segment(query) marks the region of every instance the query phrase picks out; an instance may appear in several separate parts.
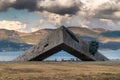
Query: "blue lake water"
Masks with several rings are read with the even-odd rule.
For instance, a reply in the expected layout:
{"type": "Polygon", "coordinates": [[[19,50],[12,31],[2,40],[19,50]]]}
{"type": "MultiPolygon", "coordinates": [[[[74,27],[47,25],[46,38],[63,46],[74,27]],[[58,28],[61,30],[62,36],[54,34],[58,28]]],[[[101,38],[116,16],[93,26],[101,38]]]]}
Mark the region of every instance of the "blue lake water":
{"type": "MultiPolygon", "coordinates": [[[[0,61],[10,61],[23,54],[25,52],[23,51],[17,51],[15,52],[0,52],[0,61]]],[[[73,58],[75,59],[77,58],[73,56],[64,51],[60,51],[62,52],[58,52],[58,53],[51,56],[44,60],[53,60],[57,59],[59,62],[61,59],[68,60],[73,58]]],[[[120,59],[120,50],[100,50],[101,53],[110,59],[120,59]]]]}

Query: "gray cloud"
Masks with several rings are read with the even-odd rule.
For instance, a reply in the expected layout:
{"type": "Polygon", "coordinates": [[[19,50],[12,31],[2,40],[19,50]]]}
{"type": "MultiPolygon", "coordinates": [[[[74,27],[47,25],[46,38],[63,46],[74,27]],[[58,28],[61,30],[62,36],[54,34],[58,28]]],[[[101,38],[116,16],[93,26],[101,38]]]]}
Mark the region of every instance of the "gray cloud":
{"type": "Polygon", "coordinates": [[[0,11],[4,11],[8,9],[9,8],[21,9],[25,9],[32,10],[36,9],[36,4],[37,4],[36,0],[0,0],[0,11]]]}
{"type": "Polygon", "coordinates": [[[36,10],[37,6],[36,8],[37,1],[35,0],[17,0],[14,2],[15,3],[10,6],[16,9],[27,9],[31,11],[36,10]]]}
{"type": "Polygon", "coordinates": [[[0,0],[0,11],[4,11],[8,9],[15,1],[13,0],[0,0]]]}
{"type": "Polygon", "coordinates": [[[43,1],[38,1],[37,6],[40,11],[46,10],[46,11],[59,14],[63,15],[66,14],[74,14],[80,10],[80,6],[83,4],[79,1],[81,0],[45,0],[43,1]]]}
{"type": "Polygon", "coordinates": [[[64,24],[68,26],[72,25],[73,26],[80,26],[92,28],[95,27],[104,27],[108,29],[112,29],[115,28],[115,29],[119,28],[120,24],[119,19],[120,21],[120,1],[118,0],[106,0],[102,1],[98,0],[0,0],[0,11],[4,11],[10,8],[21,9],[28,9],[30,11],[35,12],[39,12],[42,16],[46,17],[45,20],[40,21],[40,24],[42,25],[41,21],[42,23],[43,21],[46,27],[46,24],[49,24],[55,26],[62,25],[64,24]],[[119,27],[116,27],[117,26],[119,27]]]}
{"type": "Polygon", "coordinates": [[[4,11],[8,9],[8,8],[23,9],[27,9],[31,11],[46,11],[59,14],[61,15],[68,14],[75,14],[78,10],[79,12],[79,8],[81,4],[79,0],[0,0],[0,11],[4,11]]]}
{"type": "Polygon", "coordinates": [[[113,0],[115,1],[111,1],[101,5],[95,10],[95,14],[94,17],[99,18],[112,19],[114,20],[115,19],[119,20],[118,19],[120,20],[120,1],[118,0],[113,0]]]}
{"type": "MultiPolygon", "coordinates": [[[[87,17],[89,14],[93,14],[96,17],[101,18],[99,17],[108,18],[118,18],[119,14],[118,14],[120,11],[120,4],[119,0],[108,0],[110,1],[103,4],[91,11],[92,7],[93,9],[92,5],[87,7],[87,8],[86,10],[86,6],[83,2],[82,4],[82,0],[0,0],[0,11],[3,11],[11,7],[11,8],[20,9],[27,9],[31,11],[46,11],[59,14],[61,15],[68,14],[76,14],[78,12],[86,14],[88,14],[87,17]]],[[[93,0],[91,1],[90,5],[92,2],[93,1],[95,0],[93,0]]]]}

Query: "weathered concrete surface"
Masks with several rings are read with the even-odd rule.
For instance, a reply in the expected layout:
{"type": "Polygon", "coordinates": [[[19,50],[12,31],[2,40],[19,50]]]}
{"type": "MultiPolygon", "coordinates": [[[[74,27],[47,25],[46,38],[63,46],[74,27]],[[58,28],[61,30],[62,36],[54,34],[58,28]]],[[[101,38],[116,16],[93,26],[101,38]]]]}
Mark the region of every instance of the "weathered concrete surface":
{"type": "Polygon", "coordinates": [[[70,54],[84,61],[104,61],[108,60],[105,56],[101,55],[98,51],[94,56],[90,54],[88,49],[89,49],[88,43],[87,45],[83,40],[82,40],[78,38],[69,30],[63,26],[59,28],[52,33],[40,42],[40,43],[26,51],[23,55],[20,56],[16,59],[13,61],[41,61],[57,52],[61,51],[62,50],[69,52],[70,54]]]}

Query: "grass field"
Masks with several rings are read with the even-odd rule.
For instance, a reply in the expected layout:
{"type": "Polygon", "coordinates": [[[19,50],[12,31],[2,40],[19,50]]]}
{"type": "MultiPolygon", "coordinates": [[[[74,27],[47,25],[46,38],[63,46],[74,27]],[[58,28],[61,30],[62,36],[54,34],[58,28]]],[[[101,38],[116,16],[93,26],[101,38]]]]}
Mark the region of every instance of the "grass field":
{"type": "Polygon", "coordinates": [[[0,80],[120,80],[120,62],[26,62],[22,63],[8,62],[1,62],[0,65],[0,80]]]}

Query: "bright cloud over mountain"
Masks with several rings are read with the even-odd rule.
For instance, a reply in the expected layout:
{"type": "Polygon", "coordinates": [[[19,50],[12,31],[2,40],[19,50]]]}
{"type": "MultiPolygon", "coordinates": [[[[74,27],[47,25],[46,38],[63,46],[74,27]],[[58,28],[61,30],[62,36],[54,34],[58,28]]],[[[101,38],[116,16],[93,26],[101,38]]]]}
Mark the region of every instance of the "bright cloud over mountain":
{"type": "Polygon", "coordinates": [[[13,30],[18,30],[23,31],[30,32],[45,28],[55,28],[61,26],[59,25],[72,26],[77,26],[91,28],[104,28],[112,30],[120,30],[120,1],[118,0],[0,0],[0,28],[8,29],[13,30]]]}
{"type": "Polygon", "coordinates": [[[18,21],[8,21],[2,20],[4,21],[0,21],[0,28],[5,29],[3,28],[10,30],[17,30],[21,31],[25,29],[26,28],[26,24],[22,23],[18,21]]]}

